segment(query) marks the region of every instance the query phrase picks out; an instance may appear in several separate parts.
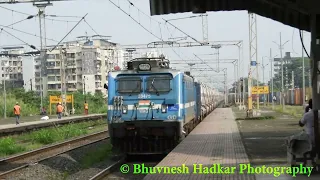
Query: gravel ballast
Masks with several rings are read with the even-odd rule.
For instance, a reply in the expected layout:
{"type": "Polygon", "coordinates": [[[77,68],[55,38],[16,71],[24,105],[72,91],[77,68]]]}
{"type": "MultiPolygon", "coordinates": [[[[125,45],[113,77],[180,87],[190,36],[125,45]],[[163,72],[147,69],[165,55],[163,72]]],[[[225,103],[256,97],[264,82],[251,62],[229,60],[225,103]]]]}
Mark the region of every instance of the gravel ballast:
{"type": "Polygon", "coordinates": [[[78,180],[87,180],[89,179],[102,170],[107,167],[114,162],[108,158],[86,169],[81,163],[81,161],[88,153],[92,152],[93,157],[95,150],[104,145],[111,142],[108,140],[104,140],[99,142],[77,149],[67,153],[63,154],[57,156],[30,166],[26,168],[14,173],[7,176],[6,179],[15,180],[19,179],[20,180],[27,180],[31,179],[36,180],[63,180],[67,179],[78,180]]]}

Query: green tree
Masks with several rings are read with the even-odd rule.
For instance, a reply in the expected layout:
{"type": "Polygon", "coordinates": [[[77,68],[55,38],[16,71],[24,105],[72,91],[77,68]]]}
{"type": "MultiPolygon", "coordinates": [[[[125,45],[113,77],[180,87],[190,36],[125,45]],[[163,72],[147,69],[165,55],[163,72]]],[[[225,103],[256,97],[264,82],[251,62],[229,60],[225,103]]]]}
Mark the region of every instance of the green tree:
{"type": "MultiPolygon", "coordinates": [[[[294,86],[300,88],[304,87],[303,86],[302,79],[303,78],[302,73],[302,62],[303,62],[302,58],[298,58],[294,59],[292,57],[292,59],[288,64],[284,64],[283,66],[284,72],[283,83],[284,81],[284,88],[286,88],[285,86],[288,81],[289,86],[287,87],[292,88],[292,72],[294,72],[294,86]],[[286,77],[287,74],[287,79],[286,77]]],[[[305,64],[305,86],[307,86],[309,85],[310,67],[310,59],[306,58],[304,58],[305,64]]],[[[281,75],[282,77],[281,68],[277,74],[276,72],[273,79],[274,87],[274,88],[280,90],[281,88],[281,75]]]]}

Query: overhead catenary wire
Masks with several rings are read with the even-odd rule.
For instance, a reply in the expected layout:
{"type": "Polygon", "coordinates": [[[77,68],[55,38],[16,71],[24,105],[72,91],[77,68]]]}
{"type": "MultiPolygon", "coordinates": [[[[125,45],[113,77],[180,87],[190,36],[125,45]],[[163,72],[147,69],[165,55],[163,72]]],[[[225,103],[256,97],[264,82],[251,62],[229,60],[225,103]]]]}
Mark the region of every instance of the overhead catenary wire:
{"type": "Polygon", "coordinates": [[[174,27],[181,32],[190,38],[202,45],[203,43],[200,42],[188,34],[183,31],[179,28],[174,25],[167,20],[163,19],[166,23],[168,23],[172,26],[174,27]]]}
{"type": "Polygon", "coordinates": [[[21,20],[15,22],[11,24],[6,26],[7,27],[8,27],[18,24],[27,20],[31,19],[37,15],[29,15],[28,17],[21,20]]]}
{"type": "Polygon", "coordinates": [[[160,24],[163,24],[161,22],[156,20],[152,18],[141,10],[136,6],[129,0],[127,0],[131,6],[135,7],[137,10],[152,20],[160,24]]]}
{"type": "Polygon", "coordinates": [[[86,20],[87,19],[83,19],[84,21],[91,29],[95,34],[102,38],[103,37],[99,34],[97,32],[86,20]]]}
{"type": "Polygon", "coordinates": [[[56,50],[57,45],[58,47],[60,43],[74,30],[80,23],[81,21],[82,23],[82,19],[83,21],[88,14],[87,12],[78,22],[64,37],[58,42],[58,44],[53,47],[50,51],[50,52],[54,50],[55,48],[56,50]]]}
{"type": "MultiPolygon", "coordinates": [[[[13,12],[20,14],[27,15],[33,15],[31,14],[15,10],[2,6],[0,6],[0,8],[13,12]]],[[[76,22],[78,21],[66,20],[60,20],[48,18],[45,18],[45,19],[53,21],[64,22],[76,22]]],[[[53,16],[49,15],[52,17],[55,17],[53,16]]],[[[58,17],[57,15],[56,17],[58,17]]],[[[71,15],[70,17],[72,17],[71,15]]]]}
{"type": "MultiPolygon", "coordinates": [[[[173,23],[169,23],[168,20],[163,19],[165,22],[165,24],[159,21],[154,19],[145,13],[136,6],[129,0],[127,0],[131,6],[135,7],[137,10],[152,20],[158,23],[161,37],[161,38],[162,39],[158,38],[159,39],[162,41],[163,41],[161,25],[162,25],[166,26],[169,33],[170,35],[171,34],[171,38],[173,37],[172,33],[170,33],[170,32],[166,23],[167,23],[167,22],[171,25],[176,29],[183,33],[184,34],[188,37],[201,44],[204,44],[202,43],[197,40],[180,29],[172,24],[173,23]]],[[[203,16],[204,15],[200,15],[196,16],[193,16],[181,18],[180,19],[192,18],[199,17],[203,16]]],[[[173,49],[172,50],[177,54],[173,49]]],[[[179,55],[178,56],[182,59],[179,55]]]]}
{"type": "Polygon", "coordinates": [[[29,44],[21,39],[15,36],[2,28],[1,27],[1,31],[5,32],[11,36],[15,38],[24,43],[33,49],[40,51],[33,45],[29,44]]]}
{"type": "MultiPolygon", "coordinates": [[[[157,23],[158,23],[160,34],[161,38],[163,38],[162,35],[162,30],[161,25],[163,25],[163,23],[151,17],[141,10],[136,6],[129,0],[127,0],[131,6],[135,7],[138,11],[139,12],[140,12],[144,15],[148,17],[150,20],[151,21],[151,20],[157,23]]],[[[150,23],[151,26],[151,22],[150,23]]]]}
{"type": "MultiPolygon", "coordinates": [[[[22,33],[32,36],[36,37],[40,37],[40,36],[35,34],[29,33],[25,31],[20,30],[10,27],[6,27],[8,26],[2,25],[0,23],[0,27],[9,29],[22,33]]],[[[55,39],[45,38],[46,39],[52,41],[57,42],[59,41],[53,40],[55,39]]]]}
{"type": "Polygon", "coordinates": [[[135,19],[128,13],[122,9],[119,5],[116,4],[111,0],[108,1],[111,3],[119,9],[124,13],[127,15],[134,21],[139,25],[145,30],[158,39],[162,40],[161,39],[161,38],[156,35],[146,28],[139,22],[135,19]]]}
{"type": "MultiPolygon", "coordinates": [[[[110,4],[111,3],[119,9],[124,13],[127,15],[135,22],[139,25],[145,30],[158,39],[163,42],[165,41],[163,39],[161,34],[161,37],[159,37],[146,28],[139,22],[135,19],[128,13],[121,8],[120,5],[115,4],[112,0],[109,0],[110,4]]],[[[182,58],[181,57],[172,47],[173,52],[174,52],[179,58],[184,59],[182,58]]],[[[132,5],[134,4],[130,1],[129,0],[130,5],[132,5]]],[[[138,11],[142,12],[141,10],[138,11]]],[[[138,7],[134,6],[135,7],[137,8],[138,7]]]]}
{"type": "MultiPolygon", "coordinates": [[[[26,14],[24,15],[28,15],[28,17],[24,19],[20,20],[9,25],[3,26],[5,25],[0,25],[0,27],[7,28],[9,28],[16,31],[26,34],[31,35],[37,37],[41,37],[24,31],[20,30],[10,27],[10,26],[23,22],[27,20],[29,20],[35,17],[38,17],[35,15],[30,15],[26,14]]],[[[48,40],[55,41],[55,40],[47,38],[46,39],[48,40]]]]}

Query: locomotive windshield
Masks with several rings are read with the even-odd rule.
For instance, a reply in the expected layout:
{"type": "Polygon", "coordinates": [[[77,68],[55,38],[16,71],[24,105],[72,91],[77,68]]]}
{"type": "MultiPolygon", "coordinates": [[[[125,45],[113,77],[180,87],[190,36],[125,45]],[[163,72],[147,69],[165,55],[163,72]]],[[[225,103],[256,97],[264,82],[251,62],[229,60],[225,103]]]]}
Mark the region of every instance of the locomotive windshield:
{"type": "Polygon", "coordinates": [[[171,79],[172,81],[172,76],[170,75],[152,75],[147,78],[147,82],[146,91],[151,93],[164,92],[168,92],[171,90],[170,83],[171,79]]]}
{"type": "Polygon", "coordinates": [[[141,78],[137,77],[120,77],[122,78],[118,78],[118,83],[117,92],[120,93],[140,93],[142,89],[141,86],[141,78]]]}

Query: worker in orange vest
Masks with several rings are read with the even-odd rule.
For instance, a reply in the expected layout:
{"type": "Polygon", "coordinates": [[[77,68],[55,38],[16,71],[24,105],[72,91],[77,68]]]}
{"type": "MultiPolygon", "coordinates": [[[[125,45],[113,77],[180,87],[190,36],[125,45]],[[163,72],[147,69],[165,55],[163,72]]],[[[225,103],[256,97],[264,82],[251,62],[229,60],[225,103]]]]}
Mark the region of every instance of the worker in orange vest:
{"type": "Polygon", "coordinates": [[[86,115],[88,115],[88,104],[85,100],[84,107],[85,116],[86,115]]]}
{"type": "Polygon", "coordinates": [[[62,106],[61,102],[58,102],[56,109],[57,115],[58,115],[58,119],[61,119],[63,110],[63,106],[62,106]]]}
{"type": "Polygon", "coordinates": [[[21,108],[18,103],[17,101],[16,104],[14,107],[14,112],[16,119],[16,125],[20,124],[19,123],[20,118],[21,108]]]}

